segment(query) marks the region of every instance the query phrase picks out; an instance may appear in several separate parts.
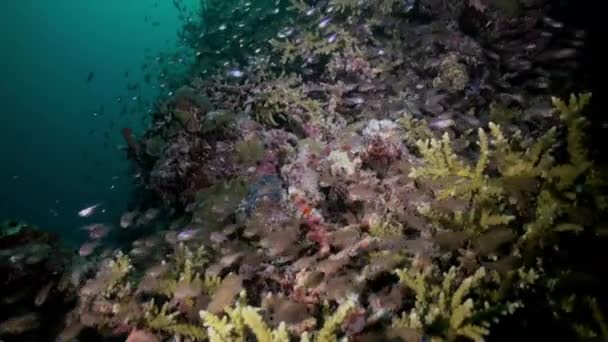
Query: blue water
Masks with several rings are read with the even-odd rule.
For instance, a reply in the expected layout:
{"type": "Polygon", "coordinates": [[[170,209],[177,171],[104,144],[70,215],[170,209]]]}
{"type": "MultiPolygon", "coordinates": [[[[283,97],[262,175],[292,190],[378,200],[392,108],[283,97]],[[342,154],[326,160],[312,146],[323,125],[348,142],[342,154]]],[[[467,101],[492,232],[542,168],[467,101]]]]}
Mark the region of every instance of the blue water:
{"type": "Polygon", "coordinates": [[[46,229],[58,232],[75,242],[84,237],[84,233],[74,233],[85,221],[77,216],[77,211],[88,205],[102,202],[105,212],[95,218],[115,223],[128,204],[133,187],[133,173],[123,151],[117,147],[124,144],[121,134],[122,127],[131,127],[136,133],[142,131],[146,121],[147,104],[158,94],[157,82],[145,85],[141,68],[147,56],[173,51],[178,44],[176,32],[180,26],[177,11],[171,1],[157,0],[55,0],[51,1],[22,0],[0,2],[0,106],[1,110],[0,123],[0,220],[7,217],[25,219],[46,229]],[[139,90],[127,91],[127,82],[139,84],[139,90]],[[124,103],[128,103],[128,114],[120,114],[124,103]],[[87,83],[87,78],[92,71],[93,79],[87,83]]]}

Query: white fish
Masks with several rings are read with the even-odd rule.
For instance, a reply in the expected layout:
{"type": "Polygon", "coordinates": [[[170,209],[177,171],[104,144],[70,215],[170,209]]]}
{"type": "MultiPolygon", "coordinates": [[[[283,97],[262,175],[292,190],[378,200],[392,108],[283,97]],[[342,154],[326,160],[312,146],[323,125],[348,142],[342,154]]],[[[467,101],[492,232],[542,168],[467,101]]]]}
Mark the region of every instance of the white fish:
{"type": "Polygon", "coordinates": [[[321,28],[325,28],[331,22],[332,18],[330,17],[326,18],[325,18],[319,22],[318,27],[321,28]]]}
{"type": "Polygon", "coordinates": [[[454,119],[448,118],[436,118],[429,123],[430,128],[442,129],[446,129],[454,125],[455,123],[454,119]]]}
{"type": "Polygon", "coordinates": [[[92,205],[83,209],[78,212],[78,216],[83,217],[88,217],[92,215],[99,206],[101,206],[102,203],[98,203],[93,205],[92,205]]]}
{"type": "Polygon", "coordinates": [[[188,241],[193,239],[200,233],[200,229],[191,228],[187,228],[189,229],[184,230],[179,233],[178,232],[177,239],[179,241],[188,241]]]}
{"type": "Polygon", "coordinates": [[[337,37],[337,34],[336,33],[332,34],[332,35],[328,37],[327,41],[329,42],[327,43],[332,43],[336,41],[337,37]]]}
{"type": "Polygon", "coordinates": [[[241,78],[244,74],[245,73],[240,70],[236,69],[233,69],[228,71],[228,75],[237,78],[241,78]]]}

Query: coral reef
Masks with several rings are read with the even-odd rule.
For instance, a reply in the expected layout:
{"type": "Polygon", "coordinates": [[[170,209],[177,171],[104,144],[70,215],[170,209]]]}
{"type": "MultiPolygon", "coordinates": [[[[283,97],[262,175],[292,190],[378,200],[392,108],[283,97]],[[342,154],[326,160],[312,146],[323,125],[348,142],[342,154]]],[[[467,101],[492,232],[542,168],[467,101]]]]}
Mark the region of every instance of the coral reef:
{"type": "MultiPolygon", "coordinates": [[[[129,336],[130,340],[290,341],[382,340],[429,341],[501,340],[514,335],[521,339],[529,327],[570,340],[605,337],[605,282],[588,263],[603,252],[607,203],[605,175],[586,139],[590,94],[573,95],[566,101],[549,97],[565,91],[544,68],[571,52],[542,41],[542,28],[534,26],[544,15],[535,6],[512,6],[505,2],[435,0],[414,2],[337,0],[314,4],[292,1],[298,19],[281,28],[265,54],[258,53],[237,69],[227,61],[224,70],[204,77],[202,71],[158,106],[151,128],[133,145],[147,152],[137,152],[143,183],[160,197],[171,222],[133,243],[131,251],[106,253],[85,280],[76,282],[80,290],[71,325],[97,329],[105,337],[129,336]],[[527,22],[528,31],[516,28],[527,22]],[[513,27],[507,35],[500,27],[513,27]],[[412,20],[426,14],[426,20],[412,20]]],[[[205,35],[224,38],[233,22],[218,22],[219,18],[210,18],[205,35]]],[[[191,24],[184,33],[198,49],[204,40],[191,24]]],[[[218,55],[229,54],[237,39],[228,37],[226,50],[212,42],[218,55]]],[[[251,4],[233,10],[237,18],[251,4]]],[[[236,6],[229,0],[216,8],[236,6]]]]}

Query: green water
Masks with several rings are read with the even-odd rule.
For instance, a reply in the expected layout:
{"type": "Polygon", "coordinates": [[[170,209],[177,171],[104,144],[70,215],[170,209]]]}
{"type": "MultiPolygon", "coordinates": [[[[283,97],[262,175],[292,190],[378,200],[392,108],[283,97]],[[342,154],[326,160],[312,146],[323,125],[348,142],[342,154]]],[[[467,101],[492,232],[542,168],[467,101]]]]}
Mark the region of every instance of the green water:
{"type": "MultiPolygon", "coordinates": [[[[102,202],[106,211],[98,218],[113,221],[128,207],[133,186],[132,171],[123,151],[116,148],[124,143],[120,132],[123,127],[132,127],[136,133],[142,131],[147,121],[147,102],[151,103],[158,92],[157,84],[143,82],[142,64],[151,59],[145,57],[176,51],[179,44],[177,32],[181,25],[177,10],[171,1],[153,0],[124,1],[70,0],[44,1],[0,1],[0,41],[2,45],[0,56],[0,106],[2,110],[0,118],[0,186],[1,192],[0,217],[13,217],[27,220],[50,230],[61,232],[64,237],[73,240],[82,239],[81,232],[74,232],[83,222],[75,213],[89,204],[102,202]],[[132,91],[125,89],[128,83],[138,83],[139,89],[132,91]],[[126,103],[128,113],[120,113],[126,103]],[[86,82],[91,71],[94,78],[86,82]]],[[[186,1],[184,5],[196,7],[198,1],[186,1]]]]}

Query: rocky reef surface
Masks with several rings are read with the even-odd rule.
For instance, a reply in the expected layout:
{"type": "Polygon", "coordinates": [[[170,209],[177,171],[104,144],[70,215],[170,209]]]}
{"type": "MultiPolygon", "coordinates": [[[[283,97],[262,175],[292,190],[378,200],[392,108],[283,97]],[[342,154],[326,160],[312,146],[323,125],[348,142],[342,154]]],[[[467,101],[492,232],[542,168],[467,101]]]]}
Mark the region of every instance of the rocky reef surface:
{"type": "Polygon", "coordinates": [[[45,340],[50,336],[56,335],[64,324],[63,318],[76,302],[76,294],[75,289],[64,275],[68,273],[69,255],[60,245],[57,237],[52,234],[42,231],[35,227],[16,220],[6,220],[0,224],[0,290],[2,294],[2,300],[0,304],[0,338],[4,341],[26,341],[45,340]]]}

